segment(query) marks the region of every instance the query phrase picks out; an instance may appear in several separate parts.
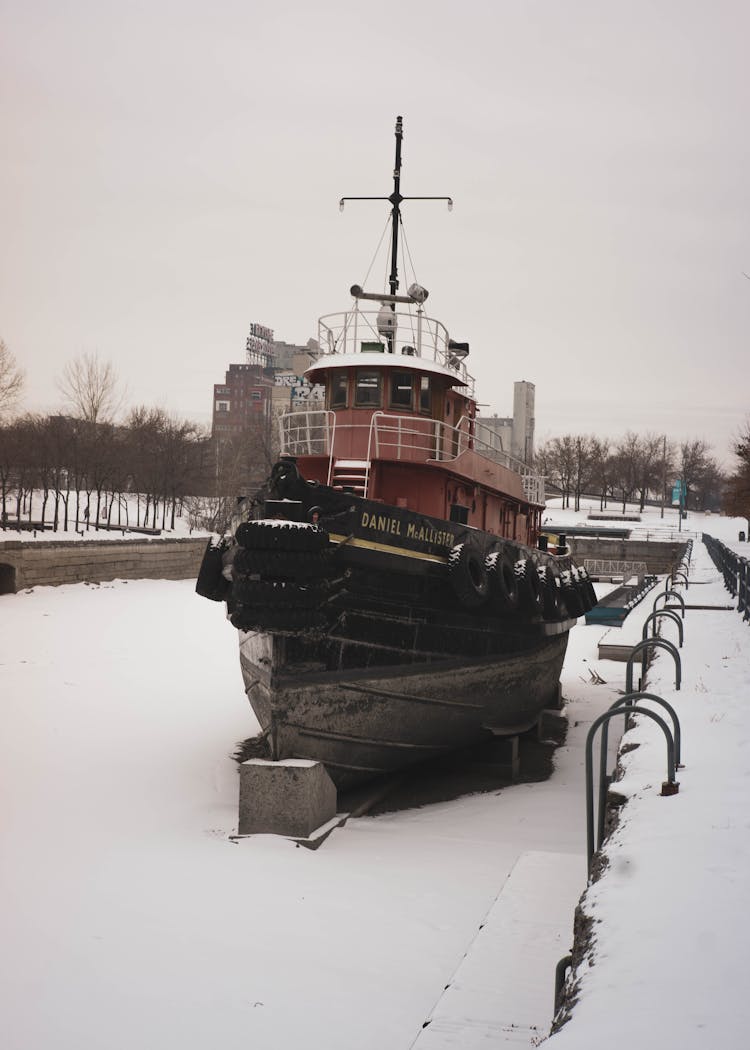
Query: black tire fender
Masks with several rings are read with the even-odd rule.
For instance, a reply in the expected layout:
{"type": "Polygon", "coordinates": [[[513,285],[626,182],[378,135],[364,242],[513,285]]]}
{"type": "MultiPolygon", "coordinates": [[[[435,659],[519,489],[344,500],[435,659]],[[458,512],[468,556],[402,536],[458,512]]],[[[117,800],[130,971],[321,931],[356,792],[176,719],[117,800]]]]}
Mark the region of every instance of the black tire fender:
{"type": "Polygon", "coordinates": [[[531,614],[541,614],[543,610],[543,591],[536,565],[531,558],[522,558],[516,562],[514,570],[518,586],[519,599],[521,608],[524,612],[531,614]]]}
{"type": "Polygon", "coordinates": [[[328,546],[328,534],[316,525],[298,522],[260,520],[244,522],[237,527],[234,538],[238,544],[248,550],[277,550],[307,552],[319,551],[328,546]]]}
{"type": "Polygon", "coordinates": [[[313,609],[299,608],[260,610],[240,604],[234,604],[230,617],[230,621],[235,628],[245,631],[257,631],[272,630],[296,632],[301,630],[319,628],[325,626],[325,617],[317,610],[313,609]]]}
{"type": "Polygon", "coordinates": [[[514,569],[514,565],[499,549],[487,555],[485,562],[485,567],[489,583],[489,590],[490,602],[499,614],[515,613],[519,608],[520,604],[519,584],[514,569]]]}
{"type": "Polygon", "coordinates": [[[223,561],[227,546],[223,541],[215,546],[213,540],[209,540],[198,573],[195,590],[198,595],[213,601],[224,601],[229,593],[231,585],[230,581],[223,575],[223,561]]]}
{"type": "Polygon", "coordinates": [[[585,610],[582,596],[572,571],[566,570],[561,574],[560,581],[560,585],[563,601],[570,615],[577,618],[583,614],[585,610]]]}
{"type": "Polygon", "coordinates": [[[259,575],[264,578],[284,579],[302,581],[323,577],[329,566],[328,551],[308,552],[238,548],[234,560],[233,567],[235,576],[248,575],[259,575]]]}
{"type": "Polygon", "coordinates": [[[561,618],[561,598],[557,574],[550,565],[543,565],[538,568],[539,579],[542,586],[543,608],[543,615],[546,620],[556,620],[561,618]]]}
{"type": "Polygon", "coordinates": [[[475,610],[485,604],[489,596],[489,582],[483,555],[471,542],[465,542],[454,545],[448,558],[449,578],[455,594],[465,608],[475,610]]]}
{"type": "Polygon", "coordinates": [[[579,579],[582,583],[585,590],[588,596],[589,603],[589,607],[593,608],[598,604],[598,600],[594,586],[587,569],[584,567],[578,569],[579,579]]]}
{"type": "Polygon", "coordinates": [[[232,585],[232,597],[235,602],[247,607],[254,607],[260,610],[299,609],[308,609],[318,607],[325,595],[321,585],[303,586],[288,582],[239,578],[232,585]]]}

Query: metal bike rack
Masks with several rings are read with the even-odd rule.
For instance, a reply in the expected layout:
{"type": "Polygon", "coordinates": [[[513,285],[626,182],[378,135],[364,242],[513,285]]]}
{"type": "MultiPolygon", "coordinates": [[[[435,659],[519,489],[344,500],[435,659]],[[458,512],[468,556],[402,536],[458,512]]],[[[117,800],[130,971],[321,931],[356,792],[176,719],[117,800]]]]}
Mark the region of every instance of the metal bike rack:
{"type": "MultiPolygon", "coordinates": [[[[674,740],[667,724],[660,716],[646,708],[635,706],[623,706],[608,709],[596,719],[589,730],[586,741],[586,800],[587,822],[587,854],[589,869],[595,852],[594,829],[593,768],[593,739],[599,727],[617,715],[642,714],[650,718],[658,724],[664,733],[667,745],[667,779],[662,785],[661,795],[665,796],[676,794],[680,788],[675,778],[674,740]]],[[[601,847],[601,839],[597,848],[601,847]]]]}
{"type": "Polygon", "coordinates": [[[656,636],[656,622],[658,618],[666,617],[673,620],[678,625],[679,639],[679,647],[683,647],[684,633],[683,622],[677,614],[671,610],[667,609],[662,609],[651,613],[645,620],[642,633],[642,639],[646,639],[648,635],[648,626],[651,621],[653,624],[652,636],[656,636]]]}
{"type": "Polygon", "coordinates": [[[676,583],[676,577],[681,576],[686,589],[689,589],[689,585],[687,573],[681,569],[678,569],[669,574],[666,581],[665,591],[669,591],[673,583],[676,583]]]}
{"type": "MultiPolygon", "coordinates": [[[[681,761],[681,730],[679,721],[676,711],[667,701],[655,694],[647,692],[633,692],[624,695],[613,702],[608,710],[612,710],[622,707],[632,707],[639,699],[648,699],[662,706],[669,714],[672,720],[673,732],[675,769],[683,768],[681,761]]],[[[608,722],[603,724],[601,732],[601,740],[599,778],[598,841],[599,847],[603,841],[606,801],[607,793],[611,780],[606,771],[608,740],[608,722]]]]}
{"type": "Polygon", "coordinates": [[[683,597],[677,592],[670,589],[658,595],[655,599],[652,607],[652,611],[656,611],[656,606],[660,599],[664,598],[665,600],[670,597],[675,598],[680,603],[682,616],[683,620],[685,617],[685,603],[683,597]]]}
{"type": "Polygon", "coordinates": [[[555,969],[555,982],[554,995],[553,1018],[557,1015],[561,1005],[562,994],[567,974],[572,962],[572,955],[568,954],[559,960],[555,969]]]}
{"type": "Polygon", "coordinates": [[[650,647],[664,648],[673,655],[676,667],[676,681],[675,688],[679,692],[681,681],[681,660],[677,648],[672,643],[660,638],[648,638],[636,644],[633,648],[628,658],[626,670],[626,693],[633,692],[633,662],[638,653],[642,653],[641,678],[645,677],[646,665],[646,652],[650,647]]]}
{"type": "Polygon", "coordinates": [[[672,719],[675,750],[675,769],[683,768],[681,761],[681,729],[679,719],[675,708],[663,698],[650,692],[640,691],[624,695],[616,700],[609,709],[636,703],[641,699],[647,699],[662,706],[668,713],[672,719]]]}

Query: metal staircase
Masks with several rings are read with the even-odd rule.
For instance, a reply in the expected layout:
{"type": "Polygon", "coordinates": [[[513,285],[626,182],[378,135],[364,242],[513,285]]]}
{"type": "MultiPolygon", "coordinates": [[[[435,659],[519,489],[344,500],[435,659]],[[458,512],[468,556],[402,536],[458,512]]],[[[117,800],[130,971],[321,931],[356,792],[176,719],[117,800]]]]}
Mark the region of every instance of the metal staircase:
{"type": "Polygon", "coordinates": [[[363,460],[347,460],[339,459],[334,462],[331,483],[332,487],[340,491],[349,491],[361,497],[366,497],[368,492],[369,475],[371,462],[363,460]]]}

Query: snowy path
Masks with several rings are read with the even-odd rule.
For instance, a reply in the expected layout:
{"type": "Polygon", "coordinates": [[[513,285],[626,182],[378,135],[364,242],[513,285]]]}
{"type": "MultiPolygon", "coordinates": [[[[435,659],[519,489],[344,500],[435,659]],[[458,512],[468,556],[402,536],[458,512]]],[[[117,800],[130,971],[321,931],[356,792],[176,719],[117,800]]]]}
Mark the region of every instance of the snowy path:
{"type": "MultiPolygon", "coordinates": [[[[666,777],[666,747],[661,731],[647,718],[626,736],[626,743],[639,745],[623,757],[625,774],[616,789],[628,799],[618,827],[605,847],[609,868],[588,891],[583,906],[595,923],[591,953],[578,970],[579,1000],[567,1025],[550,1040],[550,1050],[595,1050],[604,1045],[651,1050],[674,1047],[684,1050],[738,1050],[747,1046],[750,1015],[746,979],[750,933],[747,904],[750,887],[750,819],[747,814],[750,767],[750,627],[736,611],[691,609],[686,613],[681,690],[675,690],[674,662],[668,654],[660,653],[649,671],[648,688],[675,706],[681,725],[684,769],[678,771],[679,795],[662,798],[659,785],[666,777]]],[[[730,599],[702,544],[696,544],[686,601],[725,605],[730,599]]]]}

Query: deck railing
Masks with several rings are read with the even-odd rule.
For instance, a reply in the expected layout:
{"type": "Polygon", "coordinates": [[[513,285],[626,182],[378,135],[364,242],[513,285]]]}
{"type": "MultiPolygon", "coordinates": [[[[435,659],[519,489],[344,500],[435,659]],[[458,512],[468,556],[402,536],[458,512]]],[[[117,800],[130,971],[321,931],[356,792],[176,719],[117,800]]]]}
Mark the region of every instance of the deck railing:
{"type": "Polygon", "coordinates": [[[442,323],[425,315],[420,308],[415,315],[402,310],[389,313],[389,321],[393,327],[388,337],[378,331],[378,310],[365,310],[357,306],[350,311],[325,315],[318,321],[318,339],[322,358],[329,354],[344,355],[356,354],[363,356],[363,362],[372,355],[390,353],[395,357],[413,357],[432,361],[448,369],[462,380],[471,396],[473,394],[474,380],[467,370],[461,353],[452,348],[448,331],[442,323]]]}
{"type": "Polygon", "coordinates": [[[335,442],[336,424],[336,416],[332,411],[321,409],[295,409],[282,415],[280,419],[280,445],[282,454],[292,456],[317,456],[332,455],[335,442]]]}
{"type": "Polygon", "coordinates": [[[375,412],[367,424],[336,425],[336,413],[326,410],[297,409],[286,413],[281,418],[281,454],[329,456],[328,480],[331,476],[335,458],[352,458],[353,431],[367,431],[366,443],[363,432],[360,447],[365,448],[367,463],[374,458],[415,463],[450,462],[470,450],[482,457],[507,468],[520,475],[525,498],[538,506],[545,503],[544,477],[534,473],[530,466],[510,456],[502,447],[500,436],[490,428],[468,417],[462,417],[456,426],[426,417],[375,412]]]}

